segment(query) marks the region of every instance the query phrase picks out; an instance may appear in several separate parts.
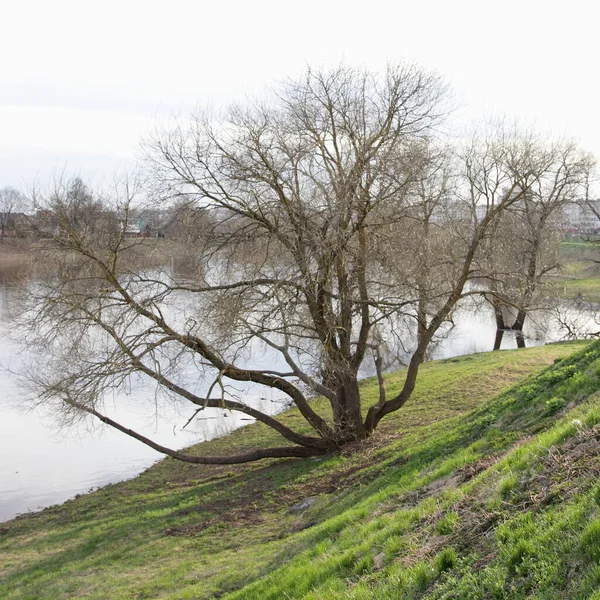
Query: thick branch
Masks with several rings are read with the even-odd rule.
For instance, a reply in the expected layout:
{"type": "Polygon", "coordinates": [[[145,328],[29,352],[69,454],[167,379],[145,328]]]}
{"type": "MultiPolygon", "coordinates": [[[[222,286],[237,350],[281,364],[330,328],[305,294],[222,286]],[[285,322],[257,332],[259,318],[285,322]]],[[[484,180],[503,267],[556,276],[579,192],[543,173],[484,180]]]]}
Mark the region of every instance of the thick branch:
{"type": "Polygon", "coordinates": [[[324,454],[325,450],[301,446],[291,447],[279,447],[259,449],[242,454],[227,456],[198,456],[175,450],[161,445],[131,429],[124,426],[94,409],[70,400],[68,403],[76,408],[94,416],[104,423],[139,441],[161,453],[181,461],[196,464],[218,465],[237,464],[251,462],[267,458],[274,458],[297,457],[302,458],[324,454]]]}

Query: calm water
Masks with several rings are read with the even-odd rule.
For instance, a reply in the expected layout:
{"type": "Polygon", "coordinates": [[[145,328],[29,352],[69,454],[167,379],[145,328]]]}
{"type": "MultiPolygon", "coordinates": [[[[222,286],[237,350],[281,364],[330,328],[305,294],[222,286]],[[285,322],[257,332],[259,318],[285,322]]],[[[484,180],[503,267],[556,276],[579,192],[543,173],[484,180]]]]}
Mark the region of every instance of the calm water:
{"type": "MultiPolygon", "coordinates": [[[[133,477],[158,460],[162,455],[138,442],[102,424],[89,421],[75,430],[59,431],[50,415],[39,409],[27,412],[20,401],[23,395],[14,372],[31,357],[18,351],[16,345],[6,337],[12,326],[10,317],[11,285],[0,281],[0,521],[9,519],[19,513],[35,510],[67,500],[75,495],[106,484],[133,477]]],[[[247,418],[209,409],[183,431],[182,427],[194,410],[155,399],[152,387],[141,383],[128,393],[112,396],[107,401],[107,413],[118,421],[135,428],[160,443],[173,448],[180,448],[221,435],[248,422],[247,418]],[[148,398],[156,404],[154,414],[148,415],[148,398]]],[[[465,311],[461,313],[448,337],[433,350],[431,358],[443,358],[492,349],[495,331],[491,312],[483,310],[475,314],[465,311]]],[[[279,393],[268,396],[264,388],[235,386],[261,410],[272,413],[282,409],[283,403],[279,393]]],[[[528,345],[535,345],[561,338],[556,322],[530,326],[528,345]]],[[[273,365],[274,357],[259,349],[252,356],[252,366],[273,365]]],[[[502,348],[516,347],[514,336],[506,333],[502,348]]],[[[582,327],[599,328],[594,322],[582,327]]]]}

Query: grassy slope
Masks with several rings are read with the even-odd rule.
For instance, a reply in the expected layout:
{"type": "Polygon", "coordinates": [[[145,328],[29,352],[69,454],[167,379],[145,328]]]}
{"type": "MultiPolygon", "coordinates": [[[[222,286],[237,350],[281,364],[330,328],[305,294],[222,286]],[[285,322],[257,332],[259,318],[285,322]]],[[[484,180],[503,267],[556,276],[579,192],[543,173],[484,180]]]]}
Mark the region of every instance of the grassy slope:
{"type": "MultiPolygon", "coordinates": [[[[135,479],[0,526],[0,598],[238,598],[242,599],[295,598],[588,598],[600,581],[600,493],[597,487],[600,405],[594,394],[599,385],[600,345],[572,344],[476,355],[426,364],[416,394],[404,410],[388,418],[378,435],[344,455],[315,460],[284,460],[231,468],[194,467],[165,460],[135,479]],[[510,390],[511,385],[576,350],[580,352],[510,390]],[[290,512],[290,508],[309,497],[315,501],[308,509],[290,512]]],[[[215,452],[250,446],[259,438],[276,442],[262,426],[254,425],[199,447],[201,452],[215,452]]],[[[389,392],[401,384],[402,372],[388,376],[389,392]]],[[[369,380],[362,389],[367,397],[377,393],[369,380]]],[[[290,410],[288,421],[299,423],[298,415],[290,410]]]]}
{"type": "Polygon", "coordinates": [[[600,279],[597,264],[593,261],[598,259],[599,244],[589,242],[577,241],[563,241],[560,246],[561,276],[554,280],[557,294],[564,299],[573,299],[579,296],[588,302],[600,303],[600,279]]]}

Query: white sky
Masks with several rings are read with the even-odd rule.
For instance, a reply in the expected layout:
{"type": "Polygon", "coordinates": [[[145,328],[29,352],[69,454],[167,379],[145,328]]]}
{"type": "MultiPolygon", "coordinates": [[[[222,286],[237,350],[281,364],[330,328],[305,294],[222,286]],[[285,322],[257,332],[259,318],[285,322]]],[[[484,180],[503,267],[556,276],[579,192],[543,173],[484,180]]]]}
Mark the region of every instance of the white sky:
{"type": "Polygon", "coordinates": [[[304,0],[300,2],[260,0],[214,2],[174,0],[169,2],[135,1],[2,0],[0,7],[0,184],[26,188],[62,170],[100,179],[132,160],[140,136],[149,130],[157,117],[202,105],[239,100],[276,80],[299,73],[307,66],[349,63],[382,70],[389,60],[410,59],[445,76],[464,106],[463,113],[474,119],[492,112],[536,120],[541,127],[578,138],[583,147],[600,155],[598,18],[600,10],[594,1],[481,0],[383,1],[304,0]]]}

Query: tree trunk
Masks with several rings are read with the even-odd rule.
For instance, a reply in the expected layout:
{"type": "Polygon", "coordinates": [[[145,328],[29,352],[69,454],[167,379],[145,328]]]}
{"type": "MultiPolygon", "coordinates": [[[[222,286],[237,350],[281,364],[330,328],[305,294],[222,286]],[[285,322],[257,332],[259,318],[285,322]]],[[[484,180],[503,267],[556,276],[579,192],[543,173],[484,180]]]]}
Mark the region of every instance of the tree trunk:
{"type": "Polygon", "coordinates": [[[518,312],[512,327],[513,330],[522,332],[524,327],[524,323],[527,316],[527,312],[521,308],[518,312]]]}
{"type": "Polygon", "coordinates": [[[342,445],[349,442],[365,439],[367,437],[367,433],[363,423],[358,382],[356,378],[352,378],[345,381],[338,387],[333,407],[334,429],[336,434],[335,445],[342,445]]]}
{"type": "Polygon", "coordinates": [[[497,327],[495,338],[493,350],[498,350],[500,349],[504,333],[504,329],[498,328],[497,327]]]}
{"type": "Polygon", "coordinates": [[[512,326],[512,328],[516,333],[517,348],[525,348],[525,338],[523,333],[524,323],[527,316],[527,312],[523,309],[519,309],[517,316],[512,326]]]}
{"type": "Polygon", "coordinates": [[[506,326],[504,319],[501,303],[494,299],[493,304],[495,316],[496,326],[496,332],[494,345],[493,350],[498,350],[500,349],[504,333],[506,326]]]}

